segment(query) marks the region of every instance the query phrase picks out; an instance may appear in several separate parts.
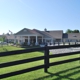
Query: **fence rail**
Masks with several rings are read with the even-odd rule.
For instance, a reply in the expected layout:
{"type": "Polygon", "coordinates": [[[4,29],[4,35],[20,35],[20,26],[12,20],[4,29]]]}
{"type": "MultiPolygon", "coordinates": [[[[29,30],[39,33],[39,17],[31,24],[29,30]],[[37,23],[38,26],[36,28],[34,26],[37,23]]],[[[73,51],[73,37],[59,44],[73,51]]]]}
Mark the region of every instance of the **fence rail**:
{"type": "Polygon", "coordinates": [[[65,48],[76,47],[80,47],[80,45],[78,44],[74,45],[67,45],[53,46],[47,46],[39,48],[34,48],[22,50],[18,50],[14,51],[4,52],[0,53],[0,57],[11,56],[11,55],[26,54],[31,54],[28,52],[40,51],[44,51],[44,56],[37,57],[33,58],[26,59],[14,61],[3,63],[0,64],[0,68],[3,68],[15,65],[24,64],[22,63],[27,63],[40,60],[44,60],[44,64],[42,65],[37,66],[30,68],[17,71],[4,74],[2,74],[0,75],[0,79],[12,76],[24,73],[32,71],[39,69],[44,68],[44,71],[47,72],[49,67],[54,65],[58,65],[61,64],[75,61],[80,60],[80,57],[66,60],[59,61],[55,62],[49,63],[49,59],[52,58],[60,57],[65,56],[73,55],[78,54],[80,54],[80,51],[72,52],[63,53],[57,54],[49,55],[49,50],[52,49],[59,49],[63,48],[61,49],[65,48]]]}

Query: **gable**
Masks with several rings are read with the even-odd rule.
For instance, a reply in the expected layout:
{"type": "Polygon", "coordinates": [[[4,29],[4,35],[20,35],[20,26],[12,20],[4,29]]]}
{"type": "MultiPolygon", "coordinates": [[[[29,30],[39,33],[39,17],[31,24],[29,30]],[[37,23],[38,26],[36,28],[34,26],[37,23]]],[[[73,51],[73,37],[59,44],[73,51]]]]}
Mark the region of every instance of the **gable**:
{"type": "Polygon", "coordinates": [[[33,35],[44,36],[34,30],[30,30],[30,29],[25,28],[21,30],[14,35],[33,35]]]}
{"type": "Polygon", "coordinates": [[[32,34],[29,29],[25,28],[21,30],[14,35],[23,35],[28,34],[32,34]]]}

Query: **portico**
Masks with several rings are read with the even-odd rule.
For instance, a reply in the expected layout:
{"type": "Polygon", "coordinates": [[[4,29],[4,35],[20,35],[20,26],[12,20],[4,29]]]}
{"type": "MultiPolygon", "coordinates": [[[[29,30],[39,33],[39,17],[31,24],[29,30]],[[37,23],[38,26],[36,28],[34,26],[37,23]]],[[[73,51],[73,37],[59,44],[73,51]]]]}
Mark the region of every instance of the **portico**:
{"type": "MultiPolygon", "coordinates": [[[[32,44],[37,45],[38,45],[43,42],[43,36],[33,35],[28,35],[24,36],[21,36],[20,38],[21,42],[24,42],[28,45],[32,44]]],[[[20,43],[20,42],[19,41],[19,43],[20,43]]]]}

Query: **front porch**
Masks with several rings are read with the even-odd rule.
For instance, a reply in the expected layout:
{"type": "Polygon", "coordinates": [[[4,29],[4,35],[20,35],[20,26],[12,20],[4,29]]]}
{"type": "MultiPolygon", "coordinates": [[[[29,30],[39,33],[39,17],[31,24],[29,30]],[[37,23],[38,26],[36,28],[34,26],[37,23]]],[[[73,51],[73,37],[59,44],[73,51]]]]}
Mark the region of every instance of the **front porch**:
{"type": "Polygon", "coordinates": [[[25,43],[27,45],[38,45],[44,42],[43,36],[22,36],[20,40],[19,39],[19,43],[25,43]]]}
{"type": "MultiPolygon", "coordinates": [[[[18,44],[31,45],[36,45],[45,44],[49,45],[54,44],[55,40],[56,39],[50,38],[44,38],[43,36],[31,35],[25,35],[23,36],[17,36],[20,38],[17,39],[18,43],[18,44]]],[[[16,40],[16,39],[15,38],[15,40],[16,40]]]]}

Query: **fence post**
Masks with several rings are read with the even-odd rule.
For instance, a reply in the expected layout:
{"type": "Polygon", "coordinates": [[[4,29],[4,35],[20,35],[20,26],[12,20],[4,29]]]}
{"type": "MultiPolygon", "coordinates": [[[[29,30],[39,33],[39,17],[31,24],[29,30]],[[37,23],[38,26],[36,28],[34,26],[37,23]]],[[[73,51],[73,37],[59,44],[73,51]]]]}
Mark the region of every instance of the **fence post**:
{"type": "Polygon", "coordinates": [[[44,67],[44,72],[48,72],[49,64],[49,49],[47,45],[45,47],[44,57],[45,56],[44,62],[45,68],[44,67]]]}

